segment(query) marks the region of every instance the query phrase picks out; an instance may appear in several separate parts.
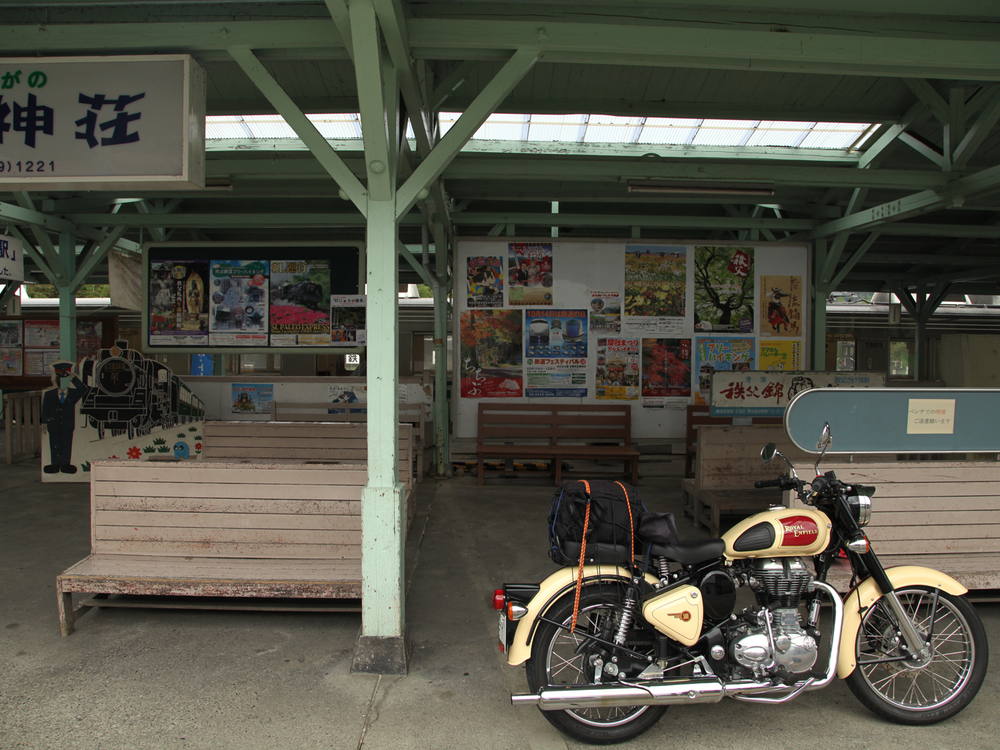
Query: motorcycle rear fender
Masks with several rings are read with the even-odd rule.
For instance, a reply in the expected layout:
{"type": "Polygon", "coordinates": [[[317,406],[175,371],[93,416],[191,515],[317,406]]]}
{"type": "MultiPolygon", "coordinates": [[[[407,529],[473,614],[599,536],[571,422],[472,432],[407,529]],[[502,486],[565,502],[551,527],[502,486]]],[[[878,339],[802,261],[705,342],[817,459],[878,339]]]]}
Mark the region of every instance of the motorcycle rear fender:
{"type": "MultiPolygon", "coordinates": [[[[527,612],[517,623],[515,635],[507,656],[507,665],[516,666],[522,664],[530,658],[531,644],[540,617],[563,595],[574,590],[577,577],[578,568],[566,567],[556,571],[540,583],[538,592],[527,605],[527,612]]],[[[583,568],[584,583],[588,584],[603,581],[623,580],[629,583],[633,575],[625,568],[606,565],[588,565],[583,568]]],[[[647,573],[643,578],[652,585],[658,584],[658,579],[647,573]]]]}
{"type": "MultiPolygon", "coordinates": [[[[856,655],[855,650],[857,634],[860,627],[863,614],[883,595],[876,582],[871,578],[866,578],[844,598],[844,620],[841,634],[837,673],[842,680],[850,675],[856,667],[856,655]]],[[[955,596],[964,595],[968,590],[960,583],[953,578],[936,570],[919,566],[900,566],[887,569],[886,573],[894,589],[916,586],[925,586],[939,589],[955,596]]]]}

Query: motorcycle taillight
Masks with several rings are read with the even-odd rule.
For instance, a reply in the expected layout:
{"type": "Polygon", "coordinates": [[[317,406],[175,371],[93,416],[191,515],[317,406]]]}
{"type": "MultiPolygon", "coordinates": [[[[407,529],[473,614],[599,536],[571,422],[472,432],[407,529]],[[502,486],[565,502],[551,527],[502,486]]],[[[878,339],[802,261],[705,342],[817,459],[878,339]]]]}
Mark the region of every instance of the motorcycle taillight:
{"type": "Polygon", "coordinates": [[[506,605],[506,594],[504,589],[497,589],[493,592],[492,603],[493,608],[498,611],[504,609],[506,605]]]}

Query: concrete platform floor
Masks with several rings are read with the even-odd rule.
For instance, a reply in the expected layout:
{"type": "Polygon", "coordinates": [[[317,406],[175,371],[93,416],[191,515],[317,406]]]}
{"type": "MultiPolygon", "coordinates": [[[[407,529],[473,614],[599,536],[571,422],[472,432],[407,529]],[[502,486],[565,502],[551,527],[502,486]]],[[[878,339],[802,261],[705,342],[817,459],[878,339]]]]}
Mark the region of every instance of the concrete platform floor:
{"type": "MultiPolygon", "coordinates": [[[[410,673],[405,677],[349,674],[360,615],[303,614],[104,609],[84,615],[72,637],[58,636],[54,576],[89,552],[87,485],[41,485],[36,465],[0,466],[0,749],[263,749],[548,748],[580,747],[557,733],[535,709],[510,707],[508,693],[525,689],[523,670],[505,667],[495,645],[495,616],[487,606],[488,593],[503,580],[537,580],[553,569],[547,557],[545,523],[551,491],[544,474],[494,480],[480,488],[470,476],[419,485],[419,512],[409,534],[408,633],[412,648],[410,673]]],[[[997,655],[978,699],[953,721],[925,729],[891,725],[869,714],[840,682],[785,706],[759,706],[729,701],[720,704],[672,708],[654,729],[626,746],[636,748],[689,747],[795,749],[813,746],[848,749],[902,747],[974,750],[1000,747],[996,726],[1000,711],[1000,606],[979,606],[997,655]]],[[[656,510],[674,509],[678,499],[679,458],[643,462],[643,498],[656,510]]]]}

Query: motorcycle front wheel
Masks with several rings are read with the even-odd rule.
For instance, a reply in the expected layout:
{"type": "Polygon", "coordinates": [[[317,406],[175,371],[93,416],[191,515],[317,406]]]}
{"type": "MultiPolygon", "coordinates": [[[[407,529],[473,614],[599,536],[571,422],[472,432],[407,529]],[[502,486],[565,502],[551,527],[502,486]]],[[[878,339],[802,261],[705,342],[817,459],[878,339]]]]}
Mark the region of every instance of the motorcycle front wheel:
{"type": "Polygon", "coordinates": [[[936,723],[954,716],[971,702],[982,684],[988,664],[988,644],[982,623],[974,609],[966,600],[932,588],[914,587],[895,591],[903,608],[923,638],[930,640],[931,654],[926,658],[914,658],[906,650],[895,616],[884,598],[877,601],[864,615],[855,643],[857,666],[846,681],[853,694],[871,711],[896,723],[919,725],[936,723]]]}
{"type": "MultiPolygon", "coordinates": [[[[595,685],[595,666],[612,658],[609,649],[598,641],[611,642],[620,624],[624,606],[625,584],[605,583],[585,584],[582,589],[576,628],[571,634],[570,630],[574,601],[574,592],[565,595],[548,610],[533,639],[530,658],[526,664],[527,682],[532,693],[553,685],[595,685]]],[[[636,705],[625,707],[600,707],[542,712],[543,716],[561,731],[577,740],[590,744],[608,744],[622,742],[635,737],[649,729],[665,713],[666,707],[636,705]]],[[[628,632],[624,646],[644,654],[653,654],[653,640],[644,636],[633,627],[628,632]]],[[[603,675],[601,682],[614,681],[603,675]]]]}

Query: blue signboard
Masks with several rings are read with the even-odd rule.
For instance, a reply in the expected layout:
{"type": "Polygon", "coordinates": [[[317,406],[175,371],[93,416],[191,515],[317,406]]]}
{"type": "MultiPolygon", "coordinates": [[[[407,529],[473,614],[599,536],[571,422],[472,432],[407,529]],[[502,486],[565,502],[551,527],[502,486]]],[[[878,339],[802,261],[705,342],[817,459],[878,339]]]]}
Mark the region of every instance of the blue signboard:
{"type": "Polygon", "coordinates": [[[1000,452],[1000,389],[817,388],[799,393],[788,405],[785,416],[785,429],[793,443],[805,452],[817,453],[816,444],[825,423],[829,423],[833,438],[829,453],[907,453],[1000,452]]]}

